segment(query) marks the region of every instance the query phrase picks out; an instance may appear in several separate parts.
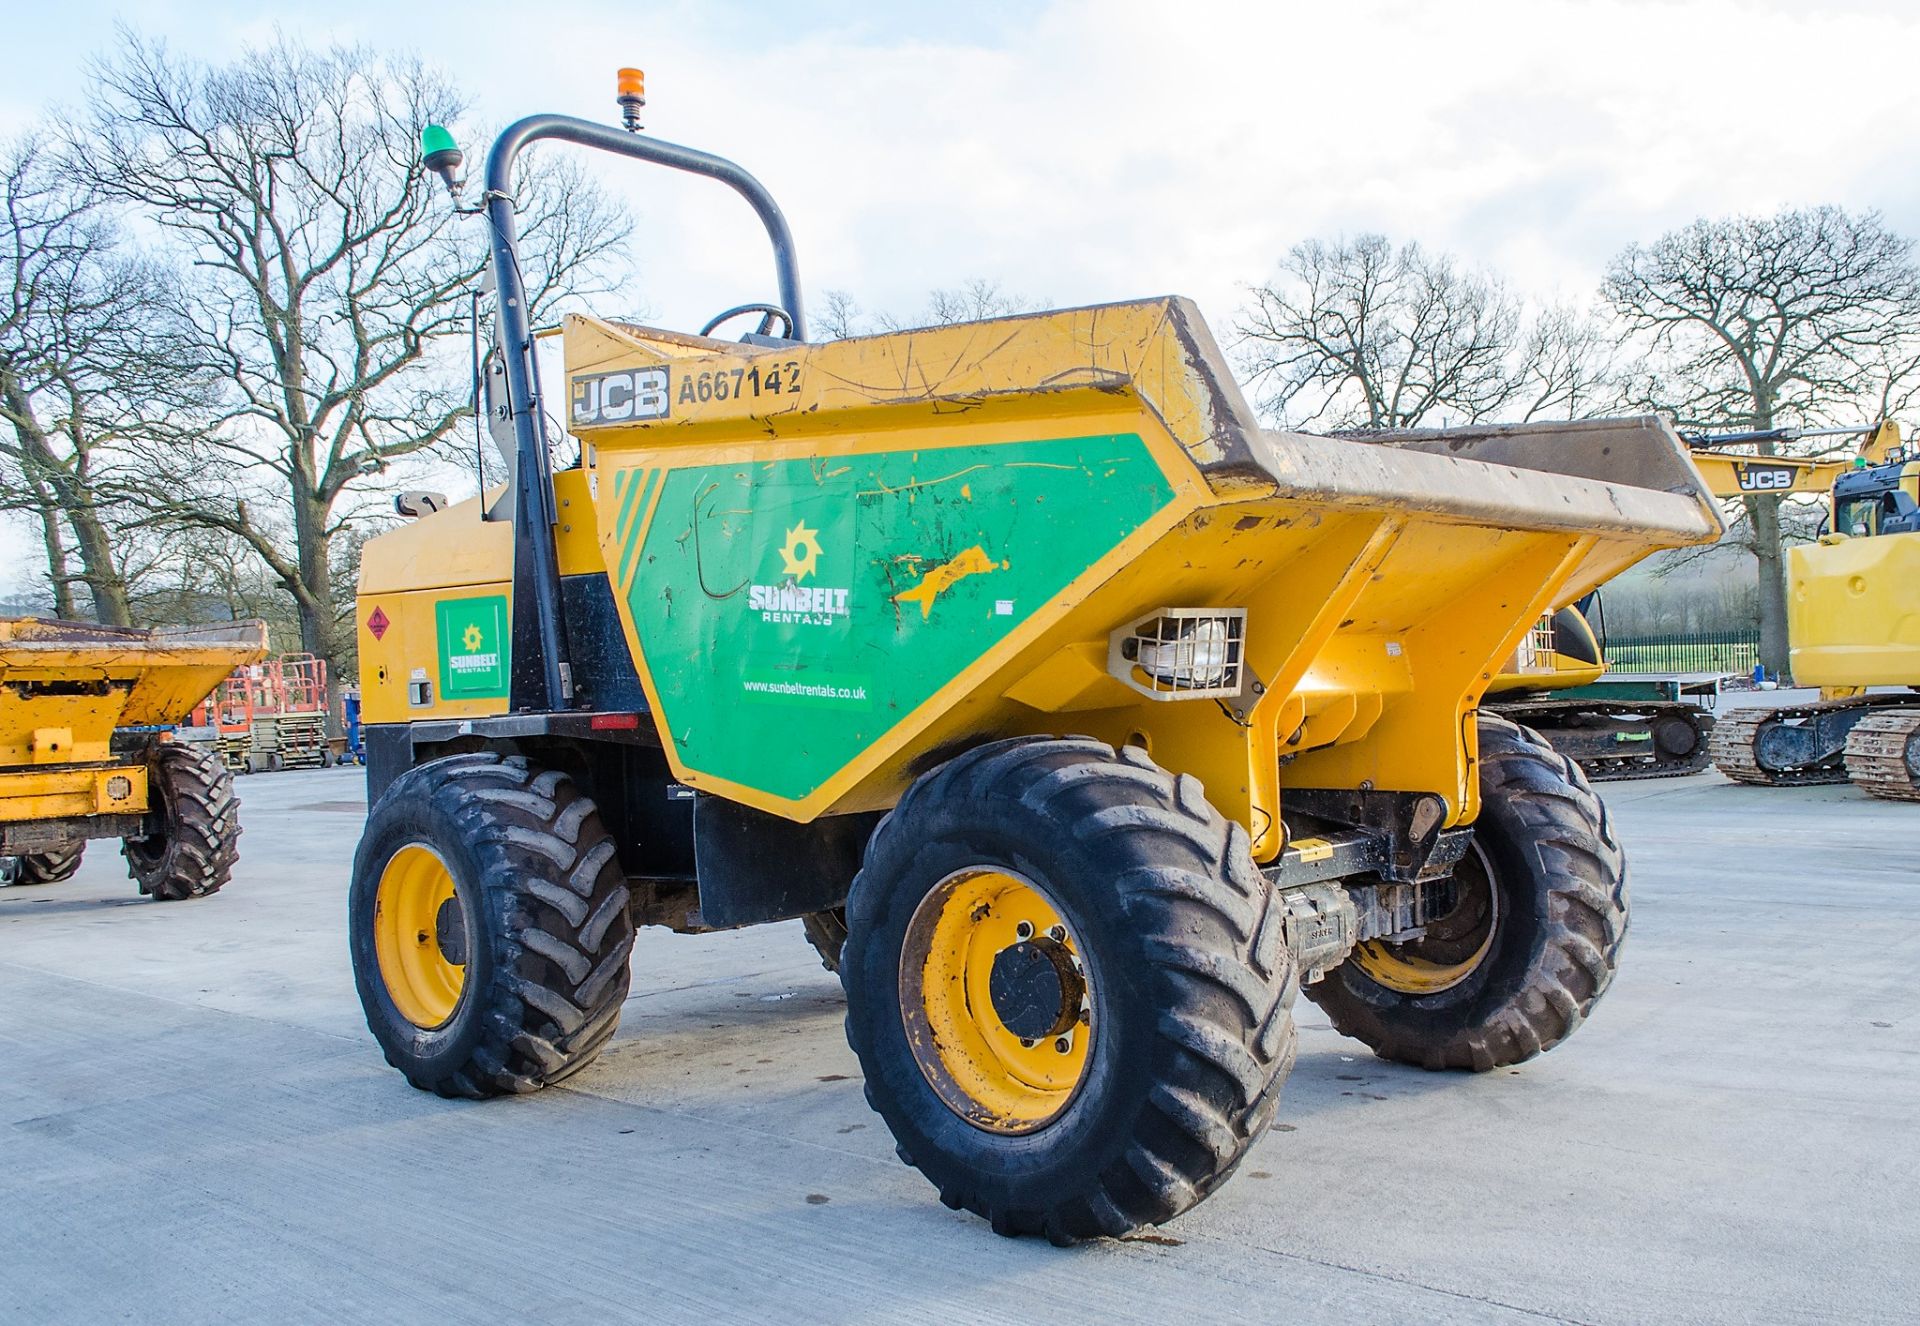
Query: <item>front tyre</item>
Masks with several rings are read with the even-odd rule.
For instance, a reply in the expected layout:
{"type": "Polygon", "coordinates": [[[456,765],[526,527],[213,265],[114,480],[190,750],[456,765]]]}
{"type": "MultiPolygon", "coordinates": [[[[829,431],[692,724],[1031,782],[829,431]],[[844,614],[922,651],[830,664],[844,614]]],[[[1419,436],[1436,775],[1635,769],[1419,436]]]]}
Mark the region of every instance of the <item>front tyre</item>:
{"type": "Polygon", "coordinates": [[[876,831],[850,897],[841,975],[848,996],[848,1037],[864,1068],[868,1100],[887,1122],[905,1159],[929,1177],[947,1205],[981,1214],[1001,1235],[1043,1234],[1060,1244],[1168,1221],[1201,1200],[1228,1176],[1270,1121],[1296,1046],[1291,1007],[1298,985],[1274,894],[1252,863],[1246,830],[1221,818],[1193,778],[1168,774],[1135,748],[1119,752],[1092,740],[1016,740],[980,747],[920,778],[876,831]]]}
{"type": "Polygon", "coordinates": [[[1538,734],[1504,719],[1482,714],[1480,721],[1481,808],[1470,849],[1454,872],[1451,908],[1411,943],[1364,942],[1307,995],[1326,1011],[1335,1029],[1366,1043],[1383,1058],[1433,1069],[1487,1070],[1528,1060],[1573,1034],[1613,978],[1628,919],[1627,870],[1604,806],[1577,765],[1554,751],[1538,734]]]}
{"type": "Polygon", "coordinates": [[[149,794],[159,822],[155,833],[123,839],[122,852],[141,892],[161,901],[175,901],[211,895],[227,883],[238,857],[239,805],[230,773],[216,757],[196,747],[171,743],[159,745],[149,765],[149,794]]]}
{"type": "Polygon", "coordinates": [[[628,910],[629,891],[594,803],[563,773],[484,753],[453,756],[419,766],[392,782],[370,812],[356,856],[349,898],[349,936],[356,983],[369,1027],[388,1059],[414,1086],[446,1096],[476,1098],[533,1090],[561,1081],[586,1066],[613,1036],[627,991],[634,930],[628,910]]]}

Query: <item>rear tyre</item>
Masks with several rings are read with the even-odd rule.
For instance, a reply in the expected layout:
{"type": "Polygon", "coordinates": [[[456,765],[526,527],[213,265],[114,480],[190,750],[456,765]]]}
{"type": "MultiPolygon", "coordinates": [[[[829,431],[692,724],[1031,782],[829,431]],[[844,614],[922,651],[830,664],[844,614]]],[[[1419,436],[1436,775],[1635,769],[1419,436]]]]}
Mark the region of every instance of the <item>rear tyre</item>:
{"type": "Polygon", "coordinates": [[[838,973],[842,953],[848,934],[846,908],[837,908],[832,910],[806,914],[802,919],[804,934],[821,958],[823,967],[829,972],[838,973]]]}
{"type": "Polygon", "coordinates": [[[17,886],[53,884],[70,879],[79,869],[86,844],[82,842],[48,852],[26,854],[16,858],[10,884],[17,886]]]}
{"type": "Polygon", "coordinates": [[[1380,1057],[1433,1069],[1487,1070],[1528,1060],[1572,1034],[1611,982],[1628,922],[1627,871],[1604,807],[1575,763],[1558,754],[1532,730],[1484,714],[1480,720],[1481,809],[1471,849],[1455,871],[1455,908],[1409,944],[1364,943],[1307,994],[1327,1012],[1336,1030],[1367,1043],[1380,1057]]]}
{"type": "Polygon", "coordinates": [[[962,755],[917,781],[875,833],[850,897],[841,975],[848,996],[848,1038],[864,1068],[868,1101],[888,1123],[903,1159],[926,1174],[948,1206],[982,1215],[1001,1235],[1042,1234],[1062,1245],[1168,1221],[1201,1200],[1226,1178],[1270,1122],[1297,1043],[1290,1009],[1299,986],[1284,935],[1284,910],[1251,860],[1248,834],[1209,805],[1197,780],[1160,770],[1140,751],[1077,739],[1000,741],[962,755]]]}
{"type": "Polygon", "coordinates": [[[227,884],[238,855],[239,805],[230,773],[217,758],[197,748],[178,744],[162,744],[149,764],[150,806],[159,813],[159,828],[149,836],[123,839],[122,852],[141,892],[161,901],[175,901],[210,895],[227,884]]]}
{"type": "Polygon", "coordinates": [[[626,883],[595,805],[567,775],[489,753],[451,756],[417,767],[395,780],[372,808],[356,855],[349,899],[349,936],[356,983],[369,1027],[387,1058],[415,1087],[445,1096],[475,1098],[531,1091],[564,1080],[587,1065],[613,1036],[629,985],[633,929],[626,883]]]}

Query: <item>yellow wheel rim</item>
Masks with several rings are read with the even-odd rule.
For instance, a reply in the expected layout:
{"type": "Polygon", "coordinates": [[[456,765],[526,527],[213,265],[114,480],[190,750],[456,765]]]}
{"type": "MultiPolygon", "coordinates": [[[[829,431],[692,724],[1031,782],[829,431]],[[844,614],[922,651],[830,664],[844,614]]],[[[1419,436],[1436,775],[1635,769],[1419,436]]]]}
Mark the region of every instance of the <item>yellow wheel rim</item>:
{"type": "Polygon", "coordinates": [[[463,960],[455,963],[442,948],[443,939],[451,942],[450,927],[460,938],[459,948],[464,949],[465,933],[452,874],[439,853],[417,842],[403,847],[387,861],[376,894],[374,926],[377,956],[382,980],[397,1010],[411,1023],[426,1030],[445,1024],[458,1005],[465,981],[464,951],[453,954],[463,960]]]}
{"type": "Polygon", "coordinates": [[[993,1132],[1026,1133],[1044,1126],[1064,1110],[1084,1077],[1095,1024],[1096,997],[1075,937],[1058,910],[1036,885],[1012,873],[986,869],[952,874],[922,900],[909,924],[901,968],[901,1000],[912,1051],[925,1077],[949,1107],[971,1123],[993,1132]]]}
{"type": "Polygon", "coordinates": [[[1481,964],[1491,950],[1499,922],[1499,890],[1494,886],[1492,869],[1477,842],[1454,870],[1455,903],[1444,915],[1429,923],[1426,936],[1403,944],[1377,940],[1363,942],[1353,949],[1352,960],[1376,983],[1396,992],[1416,996],[1438,993],[1464,982],[1481,964]]]}

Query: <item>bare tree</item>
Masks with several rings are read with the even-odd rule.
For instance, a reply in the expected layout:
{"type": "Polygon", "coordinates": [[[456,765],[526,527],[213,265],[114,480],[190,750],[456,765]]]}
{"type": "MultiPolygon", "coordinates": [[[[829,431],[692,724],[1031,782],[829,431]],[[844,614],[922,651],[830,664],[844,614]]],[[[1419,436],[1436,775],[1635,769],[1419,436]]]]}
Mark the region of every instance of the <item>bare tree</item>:
{"type": "Polygon", "coordinates": [[[934,289],[929,292],[927,303],[920,312],[905,317],[889,313],[877,314],[874,321],[881,330],[895,331],[913,328],[940,326],[1004,317],[1029,311],[1035,304],[1023,296],[1005,291],[996,281],[976,276],[955,287],[934,289]]]}
{"type": "Polygon", "coordinates": [[[841,290],[830,290],[825,292],[820,308],[810,316],[810,331],[825,340],[841,340],[861,335],[866,333],[866,317],[854,297],[848,292],[841,290]]]}
{"type": "MultiPolygon", "coordinates": [[[[264,564],[297,605],[302,645],[337,669],[348,646],[332,544],[343,528],[342,498],[405,458],[446,444],[469,407],[465,358],[457,343],[486,250],[480,221],[463,229],[424,172],[416,142],[424,124],[455,122],[462,103],[444,79],[411,58],[382,58],[355,47],[314,51],[284,39],[217,69],[177,59],[162,46],[127,35],[116,55],[99,66],[100,109],[69,138],[68,157],[95,187],[158,224],[183,272],[173,304],[204,369],[218,381],[223,403],[196,444],[163,457],[146,495],[160,520],[230,533],[264,564]]],[[[548,164],[515,181],[535,310],[591,282],[627,231],[625,215],[572,169],[548,164]]]]}
{"type": "Polygon", "coordinates": [[[954,287],[932,289],[920,311],[905,315],[890,311],[868,314],[848,291],[828,290],[822,301],[822,308],[812,313],[810,324],[814,332],[829,340],[1007,317],[1032,310],[1037,302],[1003,289],[996,280],[975,276],[954,287]]]}
{"type": "Polygon", "coordinates": [[[1592,417],[1618,407],[1624,395],[1623,375],[1617,361],[1618,336],[1614,329],[1595,312],[1564,304],[1548,306],[1531,319],[1519,348],[1513,377],[1514,396],[1508,407],[1509,416],[1521,420],[1592,417]]]}
{"type": "Polygon", "coordinates": [[[0,158],[0,414],[12,436],[0,436],[0,504],[30,512],[39,524],[55,612],[77,615],[76,583],[85,585],[96,620],[117,625],[130,622],[129,574],[118,529],[129,448],[155,446],[173,434],[176,413],[197,401],[197,383],[181,344],[161,313],[163,281],[158,269],[123,253],[115,228],[93,198],[58,171],[41,138],[27,137],[0,158]]]}
{"type": "Polygon", "coordinates": [[[1517,388],[1510,362],[1521,336],[1521,306],[1493,276],[1461,270],[1452,258],[1411,243],[1397,248],[1384,236],[1366,233],[1351,241],[1307,241],[1291,248],[1276,280],[1252,288],[1253,301],[1235,325],[1251,380],[1262,389],[1261,407],[1277,420],[1293,426],[1380,429],[1479,421],[1496,415],[1514,399],[1517,388]]]}
{"type": "MultiPolygon", "coordinates": [[[[1631,245],[1613,259],[1603,291],[1649,364],[1646,395],[1685,425],[1763,430],[1850,414],[1855,422],[1912,394],[1920,334],[1920,272],[1914,265],[1911,241],[1888,230],[1876,214],[1823,207],[1768,216],[1697,221],[1648,245],[1631,245]]],[[[1780,497],[1744,497],[1746,543],[1757,563],[1761,661],[1770,670],[1784,674],[1789,663],[1780,497]]]]}

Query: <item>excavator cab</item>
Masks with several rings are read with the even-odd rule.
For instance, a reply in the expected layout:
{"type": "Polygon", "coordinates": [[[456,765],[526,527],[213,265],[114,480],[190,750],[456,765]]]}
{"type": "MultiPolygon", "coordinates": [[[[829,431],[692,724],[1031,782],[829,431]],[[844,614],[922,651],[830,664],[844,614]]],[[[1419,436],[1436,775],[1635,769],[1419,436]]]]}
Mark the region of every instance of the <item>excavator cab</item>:
{"type": "Polygon", "coordinates": [[[1866,466],[1838,477],[1833,487],[1833,532],[1849,537],[1867,537],[1920,531],[1920,461],[1906,459],[1904,454],[1886,464],[1866,466]]]}

